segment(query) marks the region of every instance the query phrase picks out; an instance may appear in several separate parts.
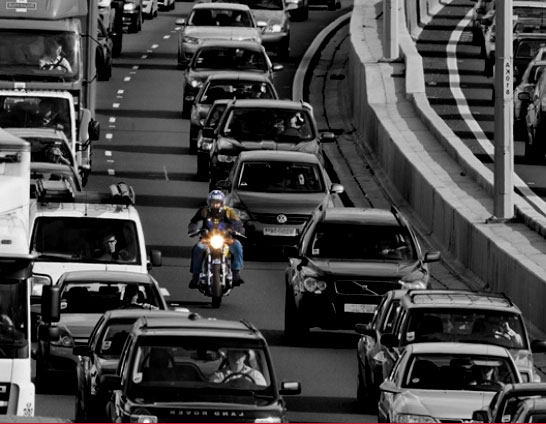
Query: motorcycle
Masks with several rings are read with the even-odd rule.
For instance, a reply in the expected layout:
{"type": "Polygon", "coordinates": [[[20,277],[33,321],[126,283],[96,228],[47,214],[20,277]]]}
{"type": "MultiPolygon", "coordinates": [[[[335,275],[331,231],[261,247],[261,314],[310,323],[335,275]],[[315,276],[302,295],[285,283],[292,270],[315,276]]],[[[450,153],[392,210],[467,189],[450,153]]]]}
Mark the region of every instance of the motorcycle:
{"type": "Polygon", "coordinates": [[[212,298],[212,308],[219,308],[223,297],[229,295],[233,287],[233,278],[231,268],[231,256],[229,247],[235,237],[245,238],[244,235],[235,231],[216,228],[211,230],[200,230],[190,234],[190,238],[201,234],[201,242],[206,247],[202,266],[198,285],[198,289],[205,295],[212,298]]]}

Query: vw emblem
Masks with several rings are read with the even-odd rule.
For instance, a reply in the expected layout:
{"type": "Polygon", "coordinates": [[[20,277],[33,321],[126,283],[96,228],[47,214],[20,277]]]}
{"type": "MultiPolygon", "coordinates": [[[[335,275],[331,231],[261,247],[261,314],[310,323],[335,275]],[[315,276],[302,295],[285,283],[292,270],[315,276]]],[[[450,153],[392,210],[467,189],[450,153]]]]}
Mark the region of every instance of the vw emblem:
{"type": "Polygon", "coordinates": [[[283,224],[287,222],[287,216],[283,214],[278,214],[280,215],[277,215],[276,219],[279,224],[283,224]]]}

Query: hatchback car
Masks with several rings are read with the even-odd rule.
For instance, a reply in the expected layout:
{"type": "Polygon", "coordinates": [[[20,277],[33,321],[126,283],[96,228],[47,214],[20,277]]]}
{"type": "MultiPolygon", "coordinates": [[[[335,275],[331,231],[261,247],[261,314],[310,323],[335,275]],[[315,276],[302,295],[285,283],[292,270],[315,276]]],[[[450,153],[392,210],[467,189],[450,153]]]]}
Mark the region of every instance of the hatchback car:
{"type": "Polygon", "coordinates": [[[474,410],[487,406],[497,391],[501,389],[504,385],[518,383],[522,381],[514,361],[506,348],[484,344],[452,343],[417,343],[408,345],[400,356],[391,374],[380,386],[380,398],[378,404],[378,422],[470,422],[474,410]]]}
{"type": "Polygon", "coordinates": [[[39,340],[36,355],[36,383],[42,391],[47,385],[55,372],[73,374],[79,359],[73,353],[73,346],[87,346],[91,332],[102,314],[108,310],[117,309],[123,306],[122,300],[124,292],[129,285],[136,285],[139,290],[139,302],[148,304],[162,310],[169,309],[162,293],[166,291],[160,288],[156,280],[149,275],[140,273],[109,271],[74,271],[64,273],[59,280],[61,301],[60,308],[61,318],[58,325],[59,331],[59,337],[55,340],[41,339],[38,331],[39,340]]]}
{"type": "Polygon", "coordinates": [[[211,74],[201,88],[196,96],[191,110],[190,125],[190,153],[196,153],[196,148],[198,133],[202,128],[206,117],[211,106],[216,100],[227,99],[264,98],[262,99],[278,99],[278,95],[274,86],[270,79],[265,75],[252,72],[233,72],[225,71],[211,74]]]}
{"type": "Polygon", "coordinates": [[[128,28],[128,32],[132,33],[136,33],[141,31],[144,17],[143,14],[143,0],[125,0],[123,7],[123,22],[128,28]]]}
{"type": "Polygon", "coordinates": [[[286,292],[285,315],[285,335],[297,339],[311,328],[336,329],[354,328],[355,324],[369,322],[382,298],[383,294],[393,289],[428,288],[430,274],[427,263],[439,260],[440,254],[437,250],[424,253],[412,228],[397,210],[350,208],[319,208],[314,213],[304,231],[297,248],[287,250],[290,261],[285,273],[286,292]]]}
{"type": "Polygon", "coordinates": [[[187,19],[181,18],[176,20],[176,24],[182,26],[179,32],[178,45],[178,64],[182,69],[189,63],[204,39],[218,39],[242,41],[250,41],[261,43],[261,32],[248,6],[242,4],[228,3],[197,3],[193,7],[187,19]]]}
{"type": "Polygon", "coordinates": [[[246,241],[251,244],[282,245],[292,245],[296,244],[303,228],[315,208],[322,204],[328,207],[343,206],[339,194],[343,192],[343,186],[332,183],[326,171],[316,156],[309,153],[277,151],[250,151],[240,153],[228,180],[219,181],[218,187],[227,191],[226,204],[234,208],[245,227],[246,241]]]}
{"type": "Polygon", "coordinates": [[[185,70],[184,75],[182,98],[182,117],[186,118],[190,116],[192,105],[199,90],[210,75],[222,71],[240,71],[251,72],[266,76],[269,80],[274,81],[274,73],[282,70],[284,65],[272,64],[263,46],[254,42],[246,41],[220,40],[204,40],[189,65],[185,70]]]}
{"type": "Polygon", "coordinates": [[[133,326],[122,353],[116,375],[105,376],[107,387],[113,389],[113,395],[107,407],[109,420],[113,422],[179,422],[183,421],[230,422],[286,422],[286,408],[283,395],[299,394],[301,390],[299,382],[282,381],[278,386],[266,339],[249,321],[233,321],[201,318],[198,314],[190,314],[185,318],[178,320],[155,318],[151,315],[139,319],[133,326]]]}
{"type": "Polygon", "coordinates": [[[102,382],[105,375],[115,374],[124,344],[136,320],[149,315],[176,320],[187,317],[190,311],[169,311],[134,309],[118,309],[105,312],[100,318],[93,329],[87,345],[81,345],[74,347],[73,354],[79,358],[76,371],[77,377],[77,383],[75,413],[75,422],[104,422],[106,418],[106,405],[110,397],[111,393],[103,387],[102,382]]]}
{"type": "Polygon", "coordinates": [[[322,142],[329,142],[334,140],[334,134],[330,132],[319,133],[313,114],[312,108],[308,103],[285,100],[245,99],[232,101],[227,107],[215,131],[204,128],[203,132],[204,136],[216,139],[211,152],[210,175],[210,189],[215,189],[217,181],[226,177],[237,156],[241,151],[254,150],[276,150],[297,151],[315,154],[324,163],[322,152],[322,142]]]}

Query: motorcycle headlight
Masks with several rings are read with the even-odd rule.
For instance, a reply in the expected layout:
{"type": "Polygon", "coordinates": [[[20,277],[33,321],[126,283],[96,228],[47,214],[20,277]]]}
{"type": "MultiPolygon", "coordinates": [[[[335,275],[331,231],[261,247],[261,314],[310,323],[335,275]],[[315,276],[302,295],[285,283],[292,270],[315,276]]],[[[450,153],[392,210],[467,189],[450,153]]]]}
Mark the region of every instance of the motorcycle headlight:
{"type": "Polygon", "coordinates": [[[236,157],[237,156],[227,155],[219,155],[217,156],[218,162],[231,163],[235,161],[236,157]]]}
{"type": "Polygon", "coordinates": [[[185,35],[187,36],[183,36],[182,41],[183,43],[192,44],[198,44],[199,42],[199,38],[194,37],[185,35]]]}
{"type": "Polygon", "coordinates": [[[266,417],[262,418],[259,418],[254,420],[255,423],[280,423],[282,422],[280,418],[278,417],[266,417]]]}
{"type": "Polygon", "coordinates": [[[274,33],[279,32],[283,32],[284,30],[283,26],[279,24],[276,24],[266,27],[266,32],[272,32],[274,33]]]}
{"type": "Polygon", "coordinates": [[[305,277],[303,281],[303,286],[306,291],[319,294],[320,293],[325,290],[327,285],[325,281],[319,280],[315,278],[311,277],[305,277]]]}
{"type": "Polygon", "coordinates": [[[45,285],[49,285],[53,284],[51,279],[48,275],[44,275],[34,274],[31,279],[31,296],[41,296],[42,294],[44,284],[45,285]]]}
{"type": "Polygon", "coordinates": [[[212,248],[216,249],[220,249],[224,244],[224,237],[220,235],[216,234],[217,235],[213,235],[210,239],[209,242],[212,248]]]}
{"type": "Polygon", "coordinates": [[[435,423],[440,422],[434,418],[430,416],[419,415],[407,414],[395,414],[394,418],[394,422],[401,423],[435,423]]]}
{"type": "Polygon", "coordinates": [[[243,209],[233,208],[234,211],[238,216],[243,221],[251,219],[250,215],[247,211],[243,209]]]}
{"type": "Polygon", "coordinates": [[[136,4],[130,3],[125,3],[123,7],[124,10],[127,11],[132,11],[136,9],[136,4]]]}

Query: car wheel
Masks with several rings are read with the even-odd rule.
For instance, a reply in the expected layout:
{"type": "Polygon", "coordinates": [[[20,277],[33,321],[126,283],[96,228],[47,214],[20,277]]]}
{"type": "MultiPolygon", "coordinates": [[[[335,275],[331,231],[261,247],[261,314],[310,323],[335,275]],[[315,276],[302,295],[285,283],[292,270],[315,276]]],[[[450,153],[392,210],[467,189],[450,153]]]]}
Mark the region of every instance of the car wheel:
{"type": "Polygon", "coordinates": [[[281,60],[286,60],[289,58],[290,52],[290,41],[288,37],[286,40],[282,41],[279,45],[277,49],[277,57],[281,60]]]}
{"type": "Polygon", "coordinates": [[[35,380],[34,382],[37,393],[47,393],[49,374],[45,367],[42,360],[38,359],[36,362],[35,380]]]}
{"type": "Polygon", "coordinates": [[[182,118],[186,119],[190,117],[192,103],[190,102],[183,101],[182,116],[182,118]]]}
{"type": "Polygon", "coordinates": [[[287,338],[292,341],[298,341],[308,334],[309,329],[303,321],[298,311],[296,306],[292,289],[287,285],[286,289],[285,302],[284,327],[284,333],[287,338]]]}
{"type": "Polygon", "coordinates": [[[153,16],[154,18],[158,16],[158,8],[156,8],[153,14],[153,16]]]}
{"type": "Polygon", "coordinates": [[[190,125],[189,140],[189,153],[193,155],[197,154],[197,139],[199,131],[198,127],[195,125],[190,125]]]}
{"type": "Polygon", "coordinates": [[[107,67],[105,61],[105,59],[101,50],[97,48],[96,57],[96,65],[97,79],[100,81],[104,81],[108,80],[107,71],[107,67]]]}
{"type": "Polygon", "coordinates": [[[138,17],[137,26],[137,32],[140,32],[142,29],[143,22],[144,18],[142,12],[141,12],[138,17]]]}
{"type": "Polygon", "coordinates": [[[75,396],[75,417],[74,421],[80,423],[87,422],[87,418],[84,409],[82,408],[81,401],[79,394],[75,396]]]}
{"type": "Polygon", "coordinates": [[[137,33],[139,30],[138,17],[136,18],[134,22],[132,22],[130,26],[128,28],[128,32],[131,33],[137,33]]]}
{"type": "Polygon", "coordinates": [[[197,176],[200,181],[208,181],[209,177],[209,157],[208,153],[198,153],[197,156],[197,176]]]}
{"type": "Polygon", "coordinates": [[[543,148],[540,144],[544,133],[543,129],[536,128],[529,131],[529,139],[525,146],[525,155],[526,161],[533,163],[540,163],[544,161],[544,155],[545,153],[543,148]]]}

